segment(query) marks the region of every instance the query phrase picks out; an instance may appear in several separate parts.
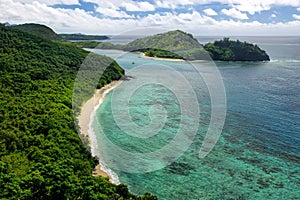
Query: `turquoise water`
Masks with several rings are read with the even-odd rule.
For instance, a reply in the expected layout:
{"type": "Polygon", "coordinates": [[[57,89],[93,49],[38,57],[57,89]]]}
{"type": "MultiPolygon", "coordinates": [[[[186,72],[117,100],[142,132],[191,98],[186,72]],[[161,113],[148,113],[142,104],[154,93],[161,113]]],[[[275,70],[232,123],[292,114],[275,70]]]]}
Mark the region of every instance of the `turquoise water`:
{"type": "MultiPolygon", "coordinates": [[[[300,199],[300,79],[300,57],[296,52],[300,52],[300,44],[290,45],[276,41],[276,43],[261,43],[271,56],[272,61],[268,63],[230,63],[216,62],[224,83],[227,99],[227,113],[224,127],[221,136],[211,152],[203,160],[198,157],[200,149],[209,125],[212,107],[207,86],[196,70],[187,63],[162,61],[144,58],[135,53],[125,54],[117,59],[118,63],[126,70],[127,74],[133,76],[131,80],[125,81],[118,87],[120,91],[116,93],[109,93],[100,107],[97,111],[94,126],[102,159],[117,173],[121,183],[127,184],[132,192],[139,194],[150,192],[156,195],[161,199],[300,199]],[[121,99],[127,99],[129,84],[145,79],[155,79],[167,71],[165,66],[170,66],[178,71],[184,78],[188,80],[198,100],[200,113],[198,121],[189,115],[182,116],[178,94],[185,96],[193,95],[182,90],[174,91],[159,84],[150,83],[137,88],[127,103],[126,109],[122,107],[115,107],[122,115],[128,111],[131,120],[138,128],[133,131],[136,135],[127,134],[122,124],[117,124],[112,107],[118,104],[123,105],[121,99]],[[190,125],[197,123],[196,135],[185,135],[191,143],[183,143],[189,145],[180,156],[174,156],[171,152],[168,158],[158,159],[149,164],[147,159],[139,160],[134,156],[148,153],[160,149],[169,144],[176,135],[183,117],[190,125]],[[157,133],[148,137],[151,133],[141,127],[151,124],[152,120],[157,122],[157,133]],[[115,151],[111,147],[117,147],[132,154],[132,159],[115,151]],[[146,66],[145,70],[139,74],[132,71],[137,66],[146,66]],[[146,168],[149,172],[139,173],[146,168]],[[150,107],[154,105],[162,105],[162,107],[150,107]],[[157,116],[154,120],[149,116],[157,116]]],[[[95,52],[112,56],[117,55],[121,52],[109,50],[95,50],[95,52]]],[[[206,73],[206,64],[202,63],[202,71],[206,73]]],[[[174,84],[180,82],[174,79],[174,84]]],[[[185,131],[189,133],[188,127],[185,131]]]]}

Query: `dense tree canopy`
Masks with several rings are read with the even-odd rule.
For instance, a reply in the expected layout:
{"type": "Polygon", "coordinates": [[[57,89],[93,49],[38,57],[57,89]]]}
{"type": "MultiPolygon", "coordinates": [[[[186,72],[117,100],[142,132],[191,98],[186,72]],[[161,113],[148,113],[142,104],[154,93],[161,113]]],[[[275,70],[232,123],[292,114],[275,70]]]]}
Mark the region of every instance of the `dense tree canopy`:
{"type": "MultiPolygon", "coordinates": [[[[0,199],[134,199],[157,199],[151,195],[136,196],[128,192],[127,186],[121,185],[117,186],[112,184],[107,180],[101,177],[94,177],[90,174],[97,162],[91,155],[81,141],[75,129],[72,107],[72,97],[74,80],[78,69],[88,53],[82,49],[69,45],[44,39],[11,27],[0,26],[0,199]]],[[[98,84],[98,88],[114,79],[120,78],[125,72],[113,61],[98,84]]],[[[82,102],[90,97],[86,96],[81,98],[82,102]]]]}
{"type": "Polygon", "coordinates": [[[246,42],[242,42],[238,40],[237,41],[233,41],[228,38],[224,38],[223,40],[216,41],[212,43],[209,43],[204,46],[205,50],[209,53],[213,60],[228,61],[269,61],[270,59],[269,57],[264,50],[261,49],[256,45],[251,44],[246,42]]]}
{"type": "Polygon", "coordinates": [[[169,51],[158,49],[150,48],[146,48],[148,49],[140,49],[139,51],[143,52],[145,55],[146,56],[152,57],[165,58],[178,59],[182,59],[184,58],[175,53],[169,51]]]}
{"type": "Polygon", "coordinates": [[[39,36],[40,37],[46,38],[48,39],[61,41],[63,38],[57,34],[49,27],[41,24],[27,23],[25,24],[16,25],[12,26],[12,27],[16,28],[28,33],[39,36]]]}

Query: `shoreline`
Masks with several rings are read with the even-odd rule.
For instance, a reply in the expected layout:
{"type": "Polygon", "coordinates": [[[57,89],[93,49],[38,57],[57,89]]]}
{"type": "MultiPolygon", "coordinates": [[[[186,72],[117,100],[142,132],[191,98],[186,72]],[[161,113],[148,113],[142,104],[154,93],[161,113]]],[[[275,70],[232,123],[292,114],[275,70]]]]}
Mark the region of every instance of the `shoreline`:
{"type": "Polygon", "coordinates": [[[154,57],[146,56],[145,53],[141,52],[141,56],[145,58],[157,60],[166,61],[170,61],[181,62],[185,62],[185,60],[184,59],[180,59],[176,58],[177,59],[173,58],[175,59],[171,58],[166,58],[154,57]]]}
{"type": "Polygon", "coordinates": [[[94,119],[95,114],[96,111],[102,103],[104,99],[106,94],[118,86],[123,81],[119,80],[118,81],[114,81],[97,90],[96,91],[92,97],[82,105],[80,113],[78,117],[77,117],[79,129],[80,129],[80,134],[83,138],[87,140],[87,144],[91,151],[92,156],[96,156],[99,162],[99,164],[93,169],[92,174],[94,176],[101,176],[109,179],[109,181],[115,184],[119,184],[119,181],[116,175],[108,168],[102,163],[100,159],[97,155],[97,151],[98,147],[95,134],[92,127],[92,123],[94,119]]]}

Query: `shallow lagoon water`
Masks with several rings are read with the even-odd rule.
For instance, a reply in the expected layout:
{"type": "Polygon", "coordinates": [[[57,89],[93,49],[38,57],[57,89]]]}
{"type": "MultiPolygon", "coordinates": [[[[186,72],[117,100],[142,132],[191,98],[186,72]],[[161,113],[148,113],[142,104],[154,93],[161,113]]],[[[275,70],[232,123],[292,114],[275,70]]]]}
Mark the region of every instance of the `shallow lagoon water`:
{"type": "MultiPolygon", "coordinates": [[[[184,62],[171,62],[144,58],[136,53],[125,54],[116,59],[121,66],[127,70],[146,63],[156,65],[171,65],[189,78],[198,98],[201,114],[197,134],[189,148],[178,159],[161,169],[146,173],[131,173],[115,170],[121,182],[128,185],[132,192],[140,194],[150,192],[156,195],[161,199],[300,199],[300,74],[300,56],[294,53],[300,51],[300,44],[288,45],[276,42],[277,43],[265,43],[261,45],[271,55],[272,61],[265,63],[232,63],[216,62],[224,82],[227,98],[227,115],[223,132],[216,145],[207,157],[200,159],[198,154],[209,123],[211,106],[208,92],[204,82],[197,75],[193,70],[186,70],[184,62]]],[[[104,160],[108,156],[117,163],[122,161],[122,157],[111,158],[110,151],[102,138],[100,127],[110,141],[126,150],[136,152],[149,152],[164,146],[175,136],[180,116],[180,108],[174,95],[164,87],[150,84],[137,90],[132,97],[128,107],[132,119],[138,125],[149,125],[149,107],[156,101],[161,101],[168,113],[164,128],[156,135],[150,139],[135,138],[122,131],[116,123],[112,114],[111,103],[113,93],[109,93],[101,106],[97,111],[96,124],[94,128],[98,138],[98,144],[104,160]]],[[[111,56],[120,52],[112,50],[94,50],[95,52],[111,56]]],[[[163,69],[157,68],[148,72],[155,77],[155,74],[163,73],[163,69]]],[[[137,167],[133,161],[133,167],[137,167]]]]}

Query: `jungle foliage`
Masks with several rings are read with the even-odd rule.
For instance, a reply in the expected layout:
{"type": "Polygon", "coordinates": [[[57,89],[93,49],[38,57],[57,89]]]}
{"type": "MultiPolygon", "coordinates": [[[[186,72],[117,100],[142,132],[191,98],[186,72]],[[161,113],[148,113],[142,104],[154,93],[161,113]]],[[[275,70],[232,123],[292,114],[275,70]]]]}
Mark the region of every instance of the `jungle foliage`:
{"type": "Polygon", "coordinates": [[[209,43],[204,46],[204,49],[209,53],[213,60],[226,61],[269,61],[270,59],[266,52],[258,47],[259,46],[246,42],[242,42],[238,40],[236,41],[231,40],[228,38],[224,38],[224,39],[216,41],[212,43],[209,43]]]}
{"type": "MultiPolygon", "coordinates": [[[[97,162],[83,144],[74,126],[74,117],[72,107],[72,98],[74,81],[78,70],[88,53],[75,46],[45,39],[22,31],[13,27],[5,27],[0,24],[0,199],[157,199],[150,194],[139,196],[131,194],[126,186],[122,184],[118,186],[111,184],[108,180],[101,177],[94,177],[90,174],[97,162]]],[[[99,81],[98,87],[115,79],[119,79],[124,73],[123,69],[118,66],[112,59],[111,65],[105,70],[103,78],[99,81]]],[[[81,96],[78,100],[83,102],[91,96],[81,96]]],[[[98,56],[98,60],[102,58],[107,60],[110,58],[98,56]]]]}

